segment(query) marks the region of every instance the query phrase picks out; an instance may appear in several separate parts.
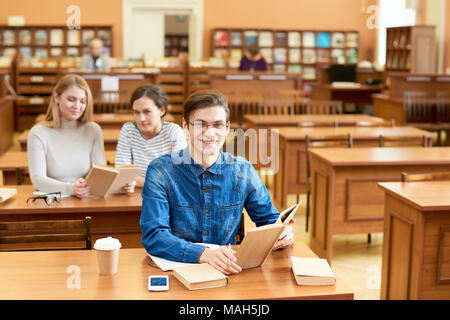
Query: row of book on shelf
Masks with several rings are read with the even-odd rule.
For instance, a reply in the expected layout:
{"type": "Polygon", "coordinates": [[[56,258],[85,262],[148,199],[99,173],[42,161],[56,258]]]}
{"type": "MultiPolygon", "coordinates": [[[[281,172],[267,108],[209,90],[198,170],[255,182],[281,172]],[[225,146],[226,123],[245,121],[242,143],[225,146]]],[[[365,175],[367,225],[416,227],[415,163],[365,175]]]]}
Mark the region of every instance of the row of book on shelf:
{"type": "MultiPolygon", "coordinates": [[[[288,49],[284,48],[262,48],[260,51],[261,55],[265,58],[268,63],[301,63],[305,64],[328,63],[340,63],[340,59],[344,59],[345,63],[350,64],[356,64],[358,61],[358,52],[356,48],[338,49],[327,50],[325,49],[308,49],[292,48],[288,49]]],[[[234,61],[240,61],[244,53],[242,49],[236,48],[231,49],[221,48],[216,48],[213,53],[214,58],[215,57],[227,59],[234,61]]]]}
{"type": "Polygon", "coordinates": [[[237,30],[233,31],[221,30],[215,30],[214,37],[213,46],[246,46],[256,42],[261,47],[308,47],[331,48],[339,48],[352,47],[354,48],[358,46],[358,32],[352,32],[306,31],[256,31],[252,30],[242,31],[237,30]]]}
{"type": "Polygon", "coordinates": [[[65,44],[65,43],[70,46],[87,45],[92,39],[96,37],[102,40],[106,46],[111,44],[111,34],[110,30],[101,30],[87,29],[79,30],[75,29],[71,30],[66,30],[67,34],[67,40],[64,42],[64,29],[57,28],[48,30],[46,29],[38,29],[34,30],[30,29],[24,29],[18,30],[17,40],[16,37],[16,31],[12,29],[5,29],[0,33],[2,46],[15,45],[17,44],[22,45],[42,45],[61,46],[65,44]],[[34,35],[34,41],[32,40],[34,35]]]}
{"type": "MultiPolygon", "coordinates": [[[[24,58],[28,58],[35,57],[43,59],[48,58],[55,58],[64,56],[73,57],[81,56],[88,53],[89,51],[88,47],[84,47],[80,49],[79,47],[69,47],[65,48],[59,47],[50,48],[44,47],[34,47],[23,46],[18,49],[23,59],[24,58]]],[[[0,56],[12,57],[16,54],[17,50],[16,48],[4,48],[0,54],[0,56]]],[[[103,54],[109,56],[111,55],[109,47],[103,47],[103,54]]]]}

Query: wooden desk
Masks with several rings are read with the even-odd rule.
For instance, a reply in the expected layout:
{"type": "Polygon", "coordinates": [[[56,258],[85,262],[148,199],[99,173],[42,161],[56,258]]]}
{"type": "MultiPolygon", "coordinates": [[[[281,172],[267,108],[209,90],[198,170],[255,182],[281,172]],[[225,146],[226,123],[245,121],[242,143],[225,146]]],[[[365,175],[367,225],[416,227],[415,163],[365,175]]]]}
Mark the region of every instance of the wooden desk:
{"type": "MultiPolygon", "coordinates": [[[[14,111],[13,98],[9,97],[0,97],[0,155],[7,151],[11,146],[13,142],[14,128],[14,111]]],[[[3,80],[0,76],[0,80],[3,81],[3,80]]]]}
{"type": "MultiPolygon", "coordinates": [[[[374,103],[374,107],[373,111],[374,115],[380,117],[385,118],[394,119],[397,125],[406,125],[406,115],[404,107],[404,101],[402,96],[401,98],[395,97],[390,97],[386,95],[382,94],[374,94],[373,97],[374,103]]],[[[434,124],[436,130],[441,130],[450,129],[450,123],[442,122],[438,122],[437,109],[438,102],[436,98],[431,98],[426,100],[431,105],[435,122],[425,124],[429,125],[432,129],[434,124]]],[[[446,100],[446,104],[450,104],[450,101],[446,100]]]]}
{"type": "MultiPolygon", "coordinates": [[[[303,114],[299,115],[245,115],[244,117],[246,121],[248,130],[249,128],[257,130],[256,135],[256,141],[249,141],[249,144],[256,144],[257,148],[263,144],[267,144],[267,150],[271,150],[271,130],[273,129],[287,127],[297,127],[302,122],[309,122],[317,125],[320,123],[337,121],[338,126],[355,126],[357,122],[363,121],[366,122],[378,122],[383,121],[383,119],[363,114],[340,114],[336,115],[316,114],[303,114]],[[262,134],[258,131],[262,129],[267,130],[267,135],[262,134]]],[[[254,165],[256,169],[269,167],[272,165],[264,165],[259,162],[254,165]]],[[[253,135],[248,134],[249,138],[253,135]]]]}
{"type": "Polygon", "coordinates": [[[69,197],[61,199],[61,202],[51,206],[46,205],[42,200],[34,203],[25,203],[28,198],[33,196],[34,188],[30,185],[22,185],[20,186],[8,186],[17,189],[17,194],[13,197],[0,205],[0,221],[43,220],[76,219],[83,219],[87,216],[92,216],[92,236],[93,240],[107,236],[111,236],[119,238],[124,247],[133,248],[142,247],[141,242],[141,230],[139,224],[142,202],[141,189],[135,189],[135,192],[129,195],[117,195],[109,196],[105,198],[93,197],[86,199],[79,199],[75,197],[69,197]]]}
{"type": "MultiPolygon", "coordinates": [[[[92,121],[98,123],[102,129],[121,129],[124,123],[129,122],[134,122],[134,115],[131,113],[124,113],[126,114],[118,113],[94,113],[93,116],[92,121]]],[[[175,118],[172,114],[166,113],[163,119],[163,121],[171,122],[175,122],[175,118]]],[[[45,120],[45,114],[40,114],[36,119],[36,123],[40,122],[45,120]]]]}
{"type": "MultiPolygon", "coordinates": [[[[159,71],[155,70],[151,72],[129,72],[125,73],[121,72],[88,72],[77,70],[76,73],[83,77],[88,83],[94,98],[98,98],[102,88],[101,84],[102,78],[107,77],[117,77],[119,82],[119,90],[125,90],[127,93],[127,101],[129,101],[132,94],[136,88],[142,85],[151,84],[159,84],[159,71]]],[[[73,73],[73,71],[69,71],[66,73],[73,73]]],[[[65,72],[61,75],[64,76],[65,72]]]]}
{"type": "Polygon", "coordinates": [[[311,212],[310,246],[315,253],[332,263],[333,246],[332,237],[336,234],[372,233],[383,232],[384,193],[376,186],[378,182],[400,181],[401,171],[409,174],[445,171],[450,171],[450,147],[429,148],[417,147],[396,147],[392,148],[314,148],[310,149],[312,186],[311,195],[311,212]]]}
{"type": "Polygon", "coordinates": [[[247,124],[247,128],[262,129],[269,129],[275,127],[297,127],[299,123],[304,122],[315,123],[336,121],[339,126],[355,126],[357,122],[380,122],[384,119],[364,114],[342,114],[334,115],[318,114],[274,115],[258,115],[250,114],[243,116],[247,124]]]}
{"type": "Polygon", "coordinates": [[[435,97],[438,92],[450,92],[450,75],[434,74],[415,74],[407,72],[389,72],[385,75],[390,84],[388,94],[389,98],[398,98],[402,99],[405,91],[422,91],[429,92],[431,97],[435,97]]]}
{"type": "MultiPolygon", "coordinates": [[[[27,152],[7,152],[0,157],[0,170],[3,171],[3,185],[11,185],[18,184],[18,178],[17,174],[19,174],[20,178],[24,178],[24,174],[28,175],[28,159],[27,152]]],[[[109,151],[105,151],[105,157],[108,164],[113,166],[115,162],[115,158],[116,152],[114,149],[109,151]]],[[[28,178],[25,182],[31,183],[28,178]]]]}
{"type": "Polygon", "coordinates": [[[254,90],[267,91],[273,91],[295,89],[302,90],[302,79],[300,73],[292,73],[284,72],[286,73],[270,72],[249,72],[233,70],[210,70],[208,73],[210,80],[211,88],[222,92],[254,90]]]}
{"type": "Polygon", "coordinates": [[[450,181],[430,181],[432,182],[379,183],[380,188],[385,192],[384,231],[381,290],[381,299],[450,299],[450,181]]]}
{"type": "Polygon", "coordinates": [[[430,145],[435,134],[422,130],[410,127],[378,128],[347,127],[329,128],[322,127],[320,128],[278,128],[279,143],[278,154],[278,159],[276,154],[272,157],[275,162],[272,166],[277,168],[274,179],[274,195],[273,200],[278,209],[283,209],[287,207],[286,199],[288,194],[299,194],[306,193],[306,183],[307,179],[306,166],[306,135],[318,135],[323,136],[330,135],[353,134],[354,148],[365,147],[378,147],[380,135],[413,136],[426,135],[430,145]]]}
{"type": "Polygon", "coordinates": [[[263,267],[244,270],[240,274],[229,276],[230,284],[226,287],[190,291],[178,280],[172,275],[172,271],[164,272],[148,264],[148,257],[144,249],[120,249],[118,272],[115,276],[99,276],[95,250],[48,252],[0,252],[0,299],[25,299],[29,300],[40,299],[89,299],[109,300],[114,299],[194,300],[203,299],[207,300],[218,299],[230,300],[267,299],[354,299],[354,293],[338,278],[335,286],[298,286],[293,276],[289,261],[290,256],[316,257],[303,243],[296,243],[293,248],[272,252],[268,259],[263,267]],[[151,292],[147,290],[148,275],[169,274],[170,290],[163,292],[151,292]],[[81,273],[80,289],[68,289],[66,284],[71,274],[66,272],[67,268],[72,265],[79,266],[81,273]]]}
{"type": "MultiPolygon", "coordinates": [[[[116,150],[116,148],[118,141],[120,133],[120,129],[102,129],[102,133],[105,147],[105,150],[116,150]]],[[[28,151],[27,150],[27,138],[30,130],[25,130],[19,137],[18,141],[19,141],[21,151],[24,152],[28,151]]]]}
{"type": "Polygon", "coordinates": [[[381,92],[382,87],[378,85],[361,85],[357,88],[346,88],[334,87],[330,84],[313,82],[315,83],[311,83],[311,99],[316,100],[336,100],[343,101],[343,103],[368,104],[372,104],[372,94],[381,92]]]}

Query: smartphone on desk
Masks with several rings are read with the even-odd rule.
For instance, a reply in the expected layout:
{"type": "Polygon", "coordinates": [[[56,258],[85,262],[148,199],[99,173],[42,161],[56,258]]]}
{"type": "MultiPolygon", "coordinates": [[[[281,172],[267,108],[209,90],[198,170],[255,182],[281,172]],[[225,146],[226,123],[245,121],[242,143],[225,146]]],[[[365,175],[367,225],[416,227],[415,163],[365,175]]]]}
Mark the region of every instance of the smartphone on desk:
{"type": "Polygon", "coordinates": [[[149,276],[148,281],[148,290],[151,291],[165,291],[169,290],[169,279],[167,275],[157,275],[155,276],[149,276]]]}

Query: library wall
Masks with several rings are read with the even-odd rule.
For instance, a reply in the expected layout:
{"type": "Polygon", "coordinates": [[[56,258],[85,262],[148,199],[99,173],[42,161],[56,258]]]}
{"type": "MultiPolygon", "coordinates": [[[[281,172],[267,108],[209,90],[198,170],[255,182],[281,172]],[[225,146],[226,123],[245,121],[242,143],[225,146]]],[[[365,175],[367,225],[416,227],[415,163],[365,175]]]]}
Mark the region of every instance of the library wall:
{"type": "Polygon", "coordinates": [[[364,12],[370,4],[377,4],[376,0],[365,0],[366,7],[362,7],[362,1],[354,0],[331,0],[309,1],[287,0],[280,1],[266,0],[248,0],[244,1],[238,0],[204,0],[204,10],[203,57],[209,57],[211,48],[211,33],[214,28],[252,28],[318,30],[353,30],[358,31],[360,40],[359,55],[360,60],[372,59],[375,52],[376,30],[367,28],[367,19],[371,16],[364,12]]]}
{"type": "Polygon", "coordinates": [[[122,0],[79,0],[75,1],[71,0],[46,1],[36,0],[14,0],[12,1],[1,1],[0,24],[5,25],[8,23],[8,16],[16,15],[25,17],[26,25],[65,25],[71,13],[67,13],[67,9],[70,5],[77,4],[80,8],[81,25],[113,25],[113,50],[114,56],[122,56],[122,0]]]}

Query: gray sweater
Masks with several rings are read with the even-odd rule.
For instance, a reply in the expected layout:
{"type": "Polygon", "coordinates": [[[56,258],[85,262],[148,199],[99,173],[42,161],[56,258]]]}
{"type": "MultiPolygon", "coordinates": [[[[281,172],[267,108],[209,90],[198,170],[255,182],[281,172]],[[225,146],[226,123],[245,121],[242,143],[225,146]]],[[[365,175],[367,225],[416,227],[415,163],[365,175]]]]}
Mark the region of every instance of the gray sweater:
{"type": "Polygon", "coordinates": [[[104,150],[104,144],[101,129],[99,125],[93,122],[80,124],[76,121],[67,121],[61,118],[61,127],[56,129],[47,127],[40,124],[34,126],[30,131],[27,144],[28,152],[28,162],[30,177],[35,189],[46,193],[53,192],[60,192],[63,194],[74,195],[74,182],[80,177],[84,178],[88,172],[92,164],[106,164],[104,150]]]}

